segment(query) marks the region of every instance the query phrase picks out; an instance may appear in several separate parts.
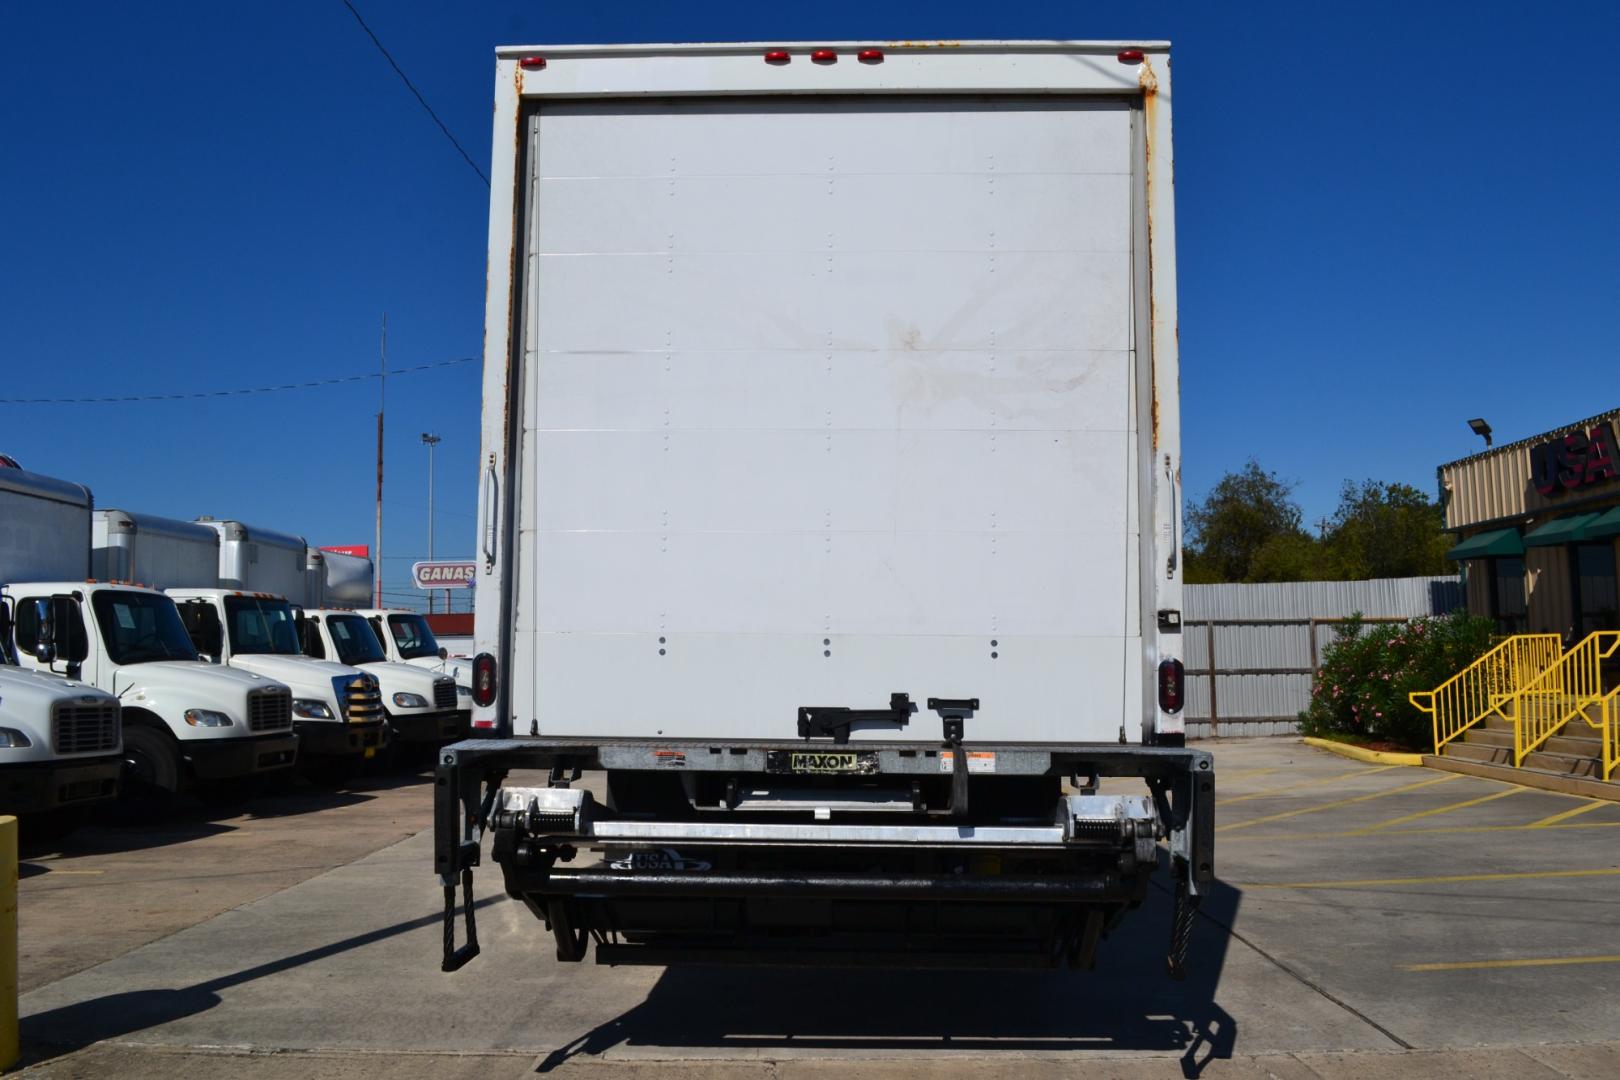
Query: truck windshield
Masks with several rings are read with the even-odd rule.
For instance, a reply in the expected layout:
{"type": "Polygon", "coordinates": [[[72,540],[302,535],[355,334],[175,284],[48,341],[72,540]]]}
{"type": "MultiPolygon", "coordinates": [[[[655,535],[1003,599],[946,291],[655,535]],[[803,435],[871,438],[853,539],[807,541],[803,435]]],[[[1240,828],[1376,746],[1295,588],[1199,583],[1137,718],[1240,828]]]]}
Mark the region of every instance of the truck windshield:
{"type": "Polygon", "coordinates": [[[327,617],[327,624],[337,657],[341,663],[352,666],[360,664],[386,661],[386,657],[370,625],[363,617],[356,615],[337,615],[327,617]]]}
{"type": "Polygon", "coordinates": [[[110,660],[118,664],[173,660],[196,661],[198,655],[172,600],[166,596],[147,593],[112,590],[103,590],[92,593],[91,606],[110,660]]]}
{"type": "Polygon", "coordinates": [[[226,596],[224,600],[227,626],[233,653],[242,654],[302,655],[295,620],[289,605],[285,600],[240,596],[226,596]]]}
{"type": "Polygon", "coordinates": [[[424,617],[418,614],[396,614],[388,616],[388,624],[401,657],[406,660],[424,657],[438,657],[440,648],[424,617]]]}

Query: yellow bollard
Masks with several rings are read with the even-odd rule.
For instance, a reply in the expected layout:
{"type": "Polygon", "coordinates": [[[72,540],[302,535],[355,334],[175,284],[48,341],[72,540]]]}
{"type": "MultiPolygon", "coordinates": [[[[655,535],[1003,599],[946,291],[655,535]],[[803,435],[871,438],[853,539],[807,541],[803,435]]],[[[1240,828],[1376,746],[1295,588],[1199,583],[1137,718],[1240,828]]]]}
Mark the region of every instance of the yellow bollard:
{"type": "Polygon", "coordinates": [[[14,816],[0,816],[0,1070],[9,1069],[19,1058],[17,897],[18,869],[18,822],[14,816]]]}

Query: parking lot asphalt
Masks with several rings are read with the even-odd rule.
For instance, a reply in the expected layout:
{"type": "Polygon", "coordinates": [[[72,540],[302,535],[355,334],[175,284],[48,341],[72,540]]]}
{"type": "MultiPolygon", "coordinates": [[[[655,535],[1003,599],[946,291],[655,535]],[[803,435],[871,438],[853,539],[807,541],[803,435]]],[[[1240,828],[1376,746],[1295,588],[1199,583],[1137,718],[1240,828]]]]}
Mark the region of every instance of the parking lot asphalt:
{"type": "Polygon", "coordinates": [[[431,788],[424,776],[364,775],[345,783],[313,785],[290,777],[278,782],[273,793],[240,800],[184,801],[172,812],[156,820],[128,820],[125,810],[115,805],[98,814],[91,824],[56,842],[30,841],[25,833],[19,864],[19,984],[23,993],[345,864],[417,833],[431,813],[431,788]]]}
{"type": "MultiPolygon", "coordinates": [[[[501,893],[498,870],[483,871],[477,894],[483,955],[453,976],[438,973],[441,898],[429,864],[428,785],[408,782],[292,816],[252,803],[232,831],[127,851],[110,850],[100,830],[70,840],[61,869],[106,870],[134,858],[125,875],[165,930],[94,966],[50,972],[45,957],[75,957],[73,919],[41,917],[34,908],[67,900],[34,887],[22,892],[23,957],[35,979],[21,1003],[23,1041],[38,1076],[169,1076],[178,1071],[261,1076],[517,1076],[543,1072],[706,1076],[1059,1076],[1419,1076],[1614,1077],[1620,1071],[1620,806],[1419,768],[1363,765],[1283,739],[1208,743],[1218,763],[1217,888],[1200,918],[1186,983],[1162,976],[1169,908],[1162,888],[1105,943],[1093,973],[984,974],[615,968],[558,964],[541,923],[501,893]],[[220,890],[222,880],[244,891],[233,904],[220,890]]],[[[88,873],[74,902],[79,923],[130,903],[122,889],[96,890],[88,873]]]]}

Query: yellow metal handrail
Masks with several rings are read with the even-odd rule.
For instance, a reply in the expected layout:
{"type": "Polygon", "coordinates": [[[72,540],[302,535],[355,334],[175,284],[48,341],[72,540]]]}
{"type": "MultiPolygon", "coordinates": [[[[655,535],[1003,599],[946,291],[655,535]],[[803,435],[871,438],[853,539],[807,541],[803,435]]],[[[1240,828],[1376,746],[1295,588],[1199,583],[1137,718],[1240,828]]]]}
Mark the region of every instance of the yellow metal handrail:
{"type": "MultiPolygon", "coordinates": [[[[1576,716],[1585,716],[1593,706],[1603,707],[1607,718],[1609,699],[1602,688],[1601,663],[1620,649],[1620,631],[1595,631],[1570,649],[1538,677],[1524,685],[1501,704],[1501,712],[1513,722],[1515,734],[1515,766],[1521,766],[1525,758],[1576,716]]],[[[1604,720],[1605,727],[1613,727],[1604,720]]]]}
{"type": "Polygon", "coordinates": [[[1507,637],[1467,667],[1432,691],[1411,692],[1408,699],[1414,707],[1433,716],[1435,754],[1439,754],[1443,746],[1482,720],[1519,689],[1537,678],[1560,660],[1561,642],[1558,634],[1520,634],[1507,637]]]}
{"type": "Polygon", "coordinates": [[[1598,719],[1593,720],[1590,709],[1583,714],[1589,725],[1598,729],[1601,743],[1602,779],[1609,780],[1620,762],[1620,686],[1606,695],[1597,707],[1598,719]]]}

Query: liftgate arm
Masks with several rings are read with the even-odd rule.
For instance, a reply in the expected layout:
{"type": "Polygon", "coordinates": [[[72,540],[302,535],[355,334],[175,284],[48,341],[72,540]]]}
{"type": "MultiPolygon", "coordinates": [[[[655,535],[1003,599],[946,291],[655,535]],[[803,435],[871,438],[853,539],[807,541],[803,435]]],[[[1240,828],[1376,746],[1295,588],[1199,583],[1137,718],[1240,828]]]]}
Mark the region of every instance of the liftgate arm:
{"type": "Polygon", "coordinates": [[[472,887],[474,867],[480,864],[480,842],[505,771],[484,775],[484,771],[463,766],[452,756],[445,756],[436,768],[434,826],[435,867],[440,877],[444,895],[442,972],[454,972],[479,955],[472,887]],[[455,947],[455,912],[458,877],[461,889],[465,926],[465,944],[455,947]]]}
{"type": "Polygon", "coordinates": [[[1148,777],[1148,783],[1160,815],[1167,827],[1174,886],[1171,934],[1166,967],[1171,978],[1179,981],[1186,977],[1186,960],[1198,907],[1214,885],[1213,867],[1215,779],[1211,755],[1198,751],[1188,761],[1185,772],[1169,777],[1148,777]]]}

